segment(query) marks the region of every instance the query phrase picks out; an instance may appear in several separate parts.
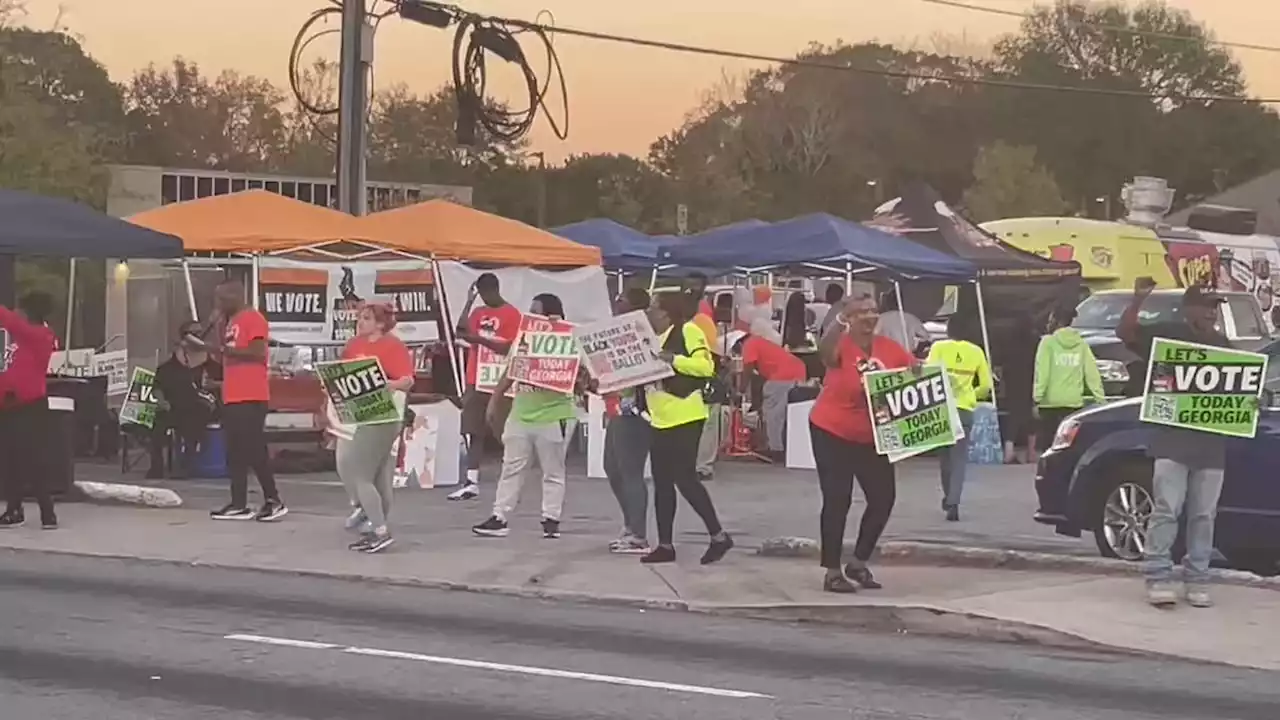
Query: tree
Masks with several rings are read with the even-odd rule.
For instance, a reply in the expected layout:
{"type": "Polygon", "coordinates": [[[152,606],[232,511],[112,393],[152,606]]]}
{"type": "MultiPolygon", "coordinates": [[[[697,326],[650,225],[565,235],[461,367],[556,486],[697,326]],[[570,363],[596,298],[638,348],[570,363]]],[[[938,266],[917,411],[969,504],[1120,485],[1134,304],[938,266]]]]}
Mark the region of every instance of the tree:
{"type": "Polygon", "coordinates": [[[975,182],[964,194],[964,203],[970,215],[977,223],[1012,217],[1053,216],[1064,212],[1067,208],[1057,184],[1051,174],[1036,163],[1035,148],[1012,146],[1000,141],[979,151],[973,170],[975,182]]]}
{"type": "Polygon", "coordinates": [[[227,70],[211,81],[203,76],[196,64],[176,57],[169,69],[159,70],[153,65],[136,73],[129,83],[126,94],[129,157],[132,162],[165,166],[208,168],[232,171],[275,171],[287,154],[288,140],[286,134],[283,93],[268,81],[227,70]]]}

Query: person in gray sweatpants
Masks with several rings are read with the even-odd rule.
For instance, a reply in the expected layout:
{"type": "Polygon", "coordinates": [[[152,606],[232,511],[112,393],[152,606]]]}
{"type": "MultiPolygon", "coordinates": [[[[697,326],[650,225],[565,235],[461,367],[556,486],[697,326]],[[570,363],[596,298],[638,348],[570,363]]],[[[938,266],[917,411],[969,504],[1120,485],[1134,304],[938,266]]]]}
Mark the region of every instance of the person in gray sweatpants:
{"type": "Polygon", "coordinates": [[[402,429],[401,422],[359,426],[350,439],[339,439],[336,449],[336,468],[350,499],[366,524],[364,528],[366,536],[377,535],[379,528],[389,538],[387,531],[392,498],[395,458],[391,451],[402,429]]]}

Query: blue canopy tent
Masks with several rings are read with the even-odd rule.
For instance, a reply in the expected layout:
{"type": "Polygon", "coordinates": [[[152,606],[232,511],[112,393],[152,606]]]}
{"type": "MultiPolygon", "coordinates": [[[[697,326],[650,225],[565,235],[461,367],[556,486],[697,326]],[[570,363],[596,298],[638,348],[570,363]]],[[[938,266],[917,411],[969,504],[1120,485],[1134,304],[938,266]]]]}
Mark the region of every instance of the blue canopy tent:
{"type": "Polygon", "coordinates": [[[580,244],[597,247],[601,250],[603,264],[606,268],[620,270],[651,270],[657,261],[658,243],[655,238],[610,219],[598,218],[583,221],[555,228],[549,232],[580,244]]]}
{"type": "Polygon", "coordinates": [[[978,268],[971,262],[924,246],[894,235],[827,214],[812,214],[777,223],[722,229],[696,242],[664,243],[659,250],[659,262],[689,267],[708,267],[747,273],[756,273],[783,267],[800,267],[838,273],[881,272],[893,278],[970,281],[978,276],[978,268]]]}

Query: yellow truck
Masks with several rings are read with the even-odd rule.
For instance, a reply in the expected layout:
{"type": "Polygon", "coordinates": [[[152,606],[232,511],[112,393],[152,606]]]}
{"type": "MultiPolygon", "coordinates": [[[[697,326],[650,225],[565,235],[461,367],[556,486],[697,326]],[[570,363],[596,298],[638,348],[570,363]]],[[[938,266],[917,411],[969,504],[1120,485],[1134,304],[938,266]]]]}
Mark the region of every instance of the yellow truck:
{"type": "Polygon", "coordinates": [[[1132,289],[1137,278],[1145,276],[1153,277],[1159,287],[1172,288],[1181,286],[1171,271],[1166,246],[1153,230],[1140,226],[1080,218],[1058,217],[1004,219],[985,223],[981,226],[1010,245],[1054,260],[1079,262],[1083,281],[1091,291],[1110,289],[1132,289]]]}

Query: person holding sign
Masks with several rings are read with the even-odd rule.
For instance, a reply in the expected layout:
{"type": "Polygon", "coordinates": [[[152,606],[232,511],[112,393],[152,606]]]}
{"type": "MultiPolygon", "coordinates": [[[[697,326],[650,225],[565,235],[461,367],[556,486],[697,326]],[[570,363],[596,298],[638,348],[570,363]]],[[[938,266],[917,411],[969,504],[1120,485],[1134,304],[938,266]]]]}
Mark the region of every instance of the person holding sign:
{"type": "Polygon", "coordinates": [[[490,429],[486,419],[492,398],[503,398],[501,393],[493,393],[504,367],[504,359],[519,332],[522,314],[502,297],[498,277],[486,271],[477,278],[467,308],[477,296],[484,305],[471,311],[457,329],[457,338],[470,344],[466,361],[466,392],[463,398],[462,419],[462,431],[468,436],[466,481],[463,486],[448,496],[449,500],[469,500],[478,497],[478,485],[485,438],[490,429]]]}
{"type": "MultiPolygon", "coordinates": [[[[337,436],[336,459],[337,471],[346,489],[354,511],[345,524],[350,529],[361,528],[361,538],[348,547],[355,552],[378,553],[394,542],[389,530],[388,517],[391,507],[395,459],[391,452],[403,426],[403,421],[370,424],[344,425],[332,424],[328,432],[337,436]]],[[[365,303],[359,312],[354,336],[343,349],[342,360],[377,358],[385,379],[385,387],[390,390],[402,419],[405,396],[414,383],[414,364],[409,350],[392,331],[396,324],[394,310],[390,304],[365,303]]]]}
{"type": "Polygon", "coordinates": [[[983,349],[964,338],[969,336],[968,316],[956,314],[949,319],[947,329],[948,339],[932,344],[925,364],[943,366],[948,375],[965,435],[944,451],[940,459],[940,471],[943,496],[942,507],[948,521],[959,521],[959,507],[966,475],[969,451],[969,438],[978,401],[989,397],[994,386],[990,367],[983,349]]]}
{"type": "Polygon", "coordinates": [[[704,334],[692,321],[698,299],[684,293],[661,293],[652,314],[653,329],[660,330],[661,356],[676,373],[646,390],[645,397],[652,427],[650,463],[653,476],[655,513],[658,532],[658,546],[640,558],[642,563],[651,564],[675,562],[676,556],[673,541],[673,529],[678,489],[703,521],[710,538],[710,544],[700,560],[703,565],[718,562],[733,546],[733,540],[720,524],[712,499],[699,477],[698,468],[699,443],[709,414],[702,392],[715,373],[715,362],[704,334]]]}
{"type": "MultiPolygon", "coordinates": [[[[490,399],[487,422],[496,426],[501,412],[499,404],[512,384],[516,385],[515,397],[502,434],[504,448],[503,463],[491,517],[473,527],[475,535],[503,538],[509,534],[508,519],[517,506],[525,475],[535,461],[542,471],[542,527],[544,539],[560,538],[560,521],[564,503],[567,472],[565,466],[568,445],[576,426],[577,408],[575,393],[568,394],[517,383],[505,372],[490,399]]],[[[540,294],[534,298],[529,312],[555,320],[563,320],[564,311],[561,300],[553,294],[540,294]]]]}
{"type": "Polygon", "coordinates": [[[47,325],[53,306],[53,299],[44,292],[32,292],[21,298],[18,312],[0,305],[0,326],[7,334],[8,343],[3,347],[3,361],[0,365],[0,469],[7,508],[0,518],[0,527],[19,527],[25,523],[24,499],[29,489],[38,501],[43,529],[56,529],[58,523],[48,485],[52,472],[47,447],[52,426],[49,410],[46,375],[50,359],[57,346],[57,338],[47,325]]]}
{"type": "MultiPolygon", "coordinates": [[[[607,421],[603,457],[604,470],[623,517],[623,529],[618,539],[609,544],[610,552],[628,554],[644,554],[650,550],[647,538],[647,517],[648,495],[645,472],[650,450],[651,428],[649,424],[643,387],[635,387],[604,395],[607,421]]],[[[647,310],[651,301],[649,293],[642,288],[632,287],[618,299],[614,314],[623,315],[631,312],[647,310]]]]}
{"type": "MultiPolygon", "coordinates": [[[[1186,511],[1186,553],[1183,563],[1187,602],[1196,607],[1209,607],[1213,602],[1207,590],[1217,508],[1224,479],[1225,441],[1222,436],[1200,431],[1152,425],[1152,439],[1147,452],[1154,458],[1153,479],[1154,506],[1149,519],[1144,567],[1148,602],[1158,607],[1171,607],[1178,602],[1178,589],[1174,584],[1171,551],[1178,533],[1179,513],[1186,511]]],[[[1201,285],[1187,287],[1181,299],[1180,320],[1143,325],[1139,321],[1142,305],[1156,287],[1153,279],[1144,276],[1136,281],[1133,300],[1120,319],[1117,334],[1133,352],[1142,357],[1150,357],[1155,338],[1195,343],[1206,346],[1229,348],[1231,343],[1216,328],[1222,298],[1201,285]]]]}
{"type": "Polygon", "coordinates": [[[819,351],[827,370],[823,386],[810,415],[811,442],[822,496],[820,523],[822,565],[826,570],[822,589],[835,593],[855,593],[855,582],[868,590],[881,588],[867,565],[889,520],[896,500],[895,471],[887,456],[876,452],[874,431],[863,378],[863,373],[911,367],[916,362],[912,355],[893,340],[874,334],[880,316],[874,297],[868,294],[848,298],[831,330],[821,340],[819,351]],[[868,503],[861,520],[853,560],[841,571],[841,558],[844,534],[856,479],[868,503]]]}

